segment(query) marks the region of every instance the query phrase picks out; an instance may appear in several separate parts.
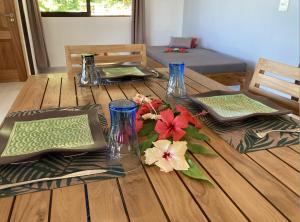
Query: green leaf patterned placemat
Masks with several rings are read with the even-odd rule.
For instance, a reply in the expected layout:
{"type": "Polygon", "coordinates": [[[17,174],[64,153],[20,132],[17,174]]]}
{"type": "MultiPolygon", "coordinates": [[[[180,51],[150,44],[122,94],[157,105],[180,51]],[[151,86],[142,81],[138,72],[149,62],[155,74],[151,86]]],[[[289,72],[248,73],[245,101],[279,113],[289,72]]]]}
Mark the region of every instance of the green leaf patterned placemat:
{"type": "Polygon", "coordinates": [[[94,142],[88,120],[88,115],[83,115],[65,117],[53,118],[29,121],[23,121],[15,122],[13,129],[6,147],[1,155],[2,157],[23,155],[51,149],[59,149],[61,148],[66,149],[71,148],[73,149],[80,148],[80,146],[90,145],[94,143],[94,142]]]}
{"type": "MultiPolygon", "coordinates": [[[[78,155],[70,156],[66,156],[62,154],[48,154],[39,159],[39,161],[19,164],[8,164],[0,166],[0,185],[14,183],[31,180],[48,177],[55,177],[65,175],[71,173],[85,170],[102,169],[108,170],[107,172],[102,174],[51,181],[43,182],[21,186],[3,190],[0,191],[0,198],[2,197],[18,195],[68,186],[86,183],[118,177],[125,175],[123,168],[120,164],[110,165],[107,161],[107,155],[106,151],[98,151],[100,152],[84,153],[78,155]]],[[[101,105],[89,105],[91,106],[63,108],[67,110],[85,110],[96,109],[98,113],[101,126],[106,129],[107,125],[106,120],[102,112],[101,105]]],[[[50,109],[48,110],[35,110],[10,113],[7,117],[18,117],[32,115],[60,109],[50,109]]]]}
{"type": "Polygon", "coordinates": [[[114,68],[103,68],[102,70],[105,75],[103,76],[106,78],[118,78],[128,76],[136,76],[143,77],[147,75],[141,71],[141,70],[136,67],[116,67],[114,68]]]}
{"type": "Polygon", "coordinates": [[[274,109],[265,105],[258,101],[254,100],[243,94],[237,94],[233,95],[225,95],[205,97],[200,97],[196,99],[213,109],[217,114],[223,117],[236,117],[245,116],[256,113],[272,113],[278,111],[274,109]]]}
{"type": "MultiPolygon", "coordinates": [[[[213,119],[209,114],[205,116],[199,116],[199,118],[205,125],[216,133],[224,140],[239,152],[244,153],[250,152],[277,147],[286,147],[286,146],[299,144],[300,140],[299,133],[275,133],[269,134],[264,138],[259,138],[255,136],[255,132],[258,131],[263,130],[263,131],[267,130],[284,129],[282,130],[299,128],[300,122],[292,118],[287,115],[281,116],[263,116],[251,117],[244,120],[240,121],[225,123],[221,123],[213,119]]],[[[189,98],[184,99],[176,100],[176,104],[180,104],[188,108],[192,113],[197,114],[203,110],[189,98]]]]}

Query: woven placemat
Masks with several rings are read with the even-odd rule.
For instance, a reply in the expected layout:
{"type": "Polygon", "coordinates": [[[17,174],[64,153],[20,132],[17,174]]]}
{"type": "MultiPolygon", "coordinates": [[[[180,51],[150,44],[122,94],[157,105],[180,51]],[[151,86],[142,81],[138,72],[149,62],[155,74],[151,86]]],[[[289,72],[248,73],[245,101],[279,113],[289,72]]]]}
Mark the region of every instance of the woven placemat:
{"type": "MultiPolygon", "coordinates": [[[[144,82],[155,79],[160,80],[164,80],[164,81],[168,80],[168,77],[165,75],[161,73],[157,73],[160,75],[157,77],[132,77],[116,79],[110,79],[112,80],[106,79],[100,79],[99,87],[100,86],[105,86],[121,84],[131,83],[140,82],[144,82]]],[[[80,74],[79,72],[76,76],[76,80],[77,84],[81,87],[85,87],[85,86],[80,84],[80,74]]]]}
{"type": "MultiPolygon", "coordinates": [[[[101,174],[67,179],[43,182],[27,185],[6,189],[0,191],[0,197],[12,196],[22,194],[58,188],[74,185],[87,183],[126,175],[121,165],[109,165],[107,162],[107,152],[105,151],[88,153],[71,156],[65,156],[61,154],[48,154],[38,160],[39,161],[17,164],[0,165],[0,185],[9,184],[49,177],[57,177],[75,172],[87,170],[102,169],[107,170],[107,172],[101,174]]],[[[70,110],[82,110],[97,109],[101,125],[105,129],[107,126],[106,120],[102,113],[101,105],[88,105],[90,106],[63,108],[70,110]]],[[[36,113],[41,113],[60,109],[49,109],[47,110],[35,110],[20,112],[10,113],[7,117],[32,115],[36,113]]]]}
{"type": "MultiPolygon", "coordinates": [[[[205,116],[199,116],[199,119],[209,128],[215,132],[223,139],[234,148],[241,153],[245,153],[250,152],[278,147],[286,147],[286,146],[299,144],[299,133],[272,133],[261,139],[256,136],[255,131],[279,130],[277,129],[283,130],[299,128],[299,121],[287,115],[279,116],[261,116],[253,117],[246,119],[242,121],[226,123],[221,123],[213,119],[209,114],[205,116]]],[[[176,100],[176,104],[180,104],[184,106],[190,110],[193,114],[197,114],[203,110],[189,98],[184,99],[176,100]]]]}

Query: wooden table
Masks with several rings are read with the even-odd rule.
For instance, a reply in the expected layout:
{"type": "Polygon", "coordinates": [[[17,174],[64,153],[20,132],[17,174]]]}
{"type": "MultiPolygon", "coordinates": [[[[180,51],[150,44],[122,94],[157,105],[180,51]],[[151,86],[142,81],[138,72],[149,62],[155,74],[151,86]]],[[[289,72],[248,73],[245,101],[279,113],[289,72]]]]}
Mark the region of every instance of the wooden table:
{"type": "MultiPolygon", "coordinates": [[[[219,157],[213,158],[195,154],[193,158],[198,165],[215,184],[214,187],[191,179],[174,172],[167,174],[160,172],[157,167],[143,167],[134,173],[121,178],[96,182],[85,185],[80,185],[0,199],[0,221],[73,221],[87,221],[88,211],[92,221],[121,221],[221,221],[299,221],[300,217],[299,204],[300,186],[299,177],[300,164],[299,160],[300,152],[299,146],[295,146],[265,150],[247,154],[241,154],[237,152],[208,128],[204,126],[202,131],[211,138],[211,142],[204,145],[218,153],[219,157]],[[85,189],[89,198],[89,211],[86,207],[85,189]]],[[[94,88],[80,88],[75,85],[74,77],[69,77],[65,74],[30,77],[13,105],[11,111],[57,107],[75,106],[96,103],[103,105],[105,115],[109,119],[108,104],[111,100],[127,98],[132,98],[137,92],[163,98],[165,94],[166,82],[161,80],[143,83],[128,84],[94,88]]],[[[223,85],[187,69],[185,79],[188,92],[192,94],[217,89],[226,89],[223,85]]],[[[166,72],[166,68],[158,71],[166,72]]]]}

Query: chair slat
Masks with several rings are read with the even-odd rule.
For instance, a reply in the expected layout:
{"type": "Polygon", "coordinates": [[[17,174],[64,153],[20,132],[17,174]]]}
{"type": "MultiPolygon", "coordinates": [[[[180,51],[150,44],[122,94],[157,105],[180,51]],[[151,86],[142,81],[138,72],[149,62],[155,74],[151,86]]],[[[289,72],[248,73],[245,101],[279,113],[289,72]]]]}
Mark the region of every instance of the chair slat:
{"type": "Polygon", "coordinates": [[[300,88],[299,84],[300,74],[300,68],[295,67],[288,65],[283,64],[262,58],[260,58],[258,62],[254,73],[249,85],[249,91],[260,95],[265,96],[280,104],[285,106],[285,107],[293,110],[295,114],[299,113],[299,100],[300,88]],[[286,98],[274,93],[268,91],[268,92],[261,88],[261,86],[265,86],[272,89],[280,91],[291,96],[291,98],[286,98]],[[266,75],[268,73],[272,73],[276,75],[274,76],[266,75]],[[294,83],[290,81],[285,81],[286,78],[291,79],[294,83]],[[279,76],[284,78],[278,78],[279,76]]]}
{"type": "Polygon", "coordinates": [[[126,45],[73,45],[65,46],[65,48],[69,48],[68,49],[71,54],[82,54],[83,51],[87,53],[99,53],[99,54],[107,52],[139,52],[143,50],[143,44],[130,44],[126,45]]]}
{"type": "Polygon", "coordinates": [[[277,90],[294,97],[299,98],[300,90],[300,89],[299,85],[298,85],[291,83],[265,75],[261,74],[260,73],[258,79],[260,80],[258,84],[266,86],[272,89],[273,89],[277,90]]]}
{"type": "Polygon", "coordinates": [[[271,72],[275,74],[278,74],[282,76],[296,80],[300,80],[300,70],[298,67],[294,67],[289,65],[284,64],[269,60],[262,58],[259,61],[257,69],[258,68],[266,72],[271,72]]]}
{"type": "Polygon", "coordinates": [[[85,53],[89,53],[98,54],[95,58],[95,63],[100,64],[108,64],[106,63],[121,64],[127,62],[134,62],[141,66],[145,67],[147,65],[146,46],[143,44],[129,44],[127,45],[69,45],[65,46],[66,61],[68,69],[68,73],[72,74],[76,74],[79,70],[79,66],[81,65],[81,60],[80,55],[85,53]]]}
{"type": "MultiPolygon", "coordinates": [[[[95,56],[95,63],[114,63],[131,62],[138,62],[142,60],[142,56],[138,54],[139,55],[115,55],[109,56],[111,55],[105,56],[95,56]]],[[[73,57],[71,58],[72,64],[81,64],[82,62],[82,61],[81,57],[73,57]]]]}

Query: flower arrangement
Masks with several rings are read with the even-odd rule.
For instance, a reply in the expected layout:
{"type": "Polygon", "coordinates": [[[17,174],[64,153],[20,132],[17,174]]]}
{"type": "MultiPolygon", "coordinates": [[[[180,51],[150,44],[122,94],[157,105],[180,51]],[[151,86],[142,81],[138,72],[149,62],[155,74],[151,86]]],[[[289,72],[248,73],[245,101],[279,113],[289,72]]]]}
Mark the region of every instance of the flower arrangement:
{"type": "MultiPolygon", "coordinates": [[[[141,153],[145,153],[145,163],[148,165],[155,165],[159,167],[162,172],[169,172],[175,170],[180,172],[189,177],[200,180],[210,181],[192,161],[189,155],[190,151],[192,153],[208,155],[217,155],[201,145],[193,143],[192,140],[195,139],[202,141],[209,141],[209,138],[205,135],[199,132],[201,128],[201,124],[196,115],[191,114],[187,109],[180,105],[173,107],[169,104],[161,100],[145,96],[141,94],[137,94],[132,100],[138,104],[138,110],[136,114],[136,129],[141,139],[140,146],[141,153]]],[[[207,113],[200,113],[197,115],[204,115],[207,113]]]]}
{"type": "Polygon", "coordinates": [[[164,52],[167,53],[175,52],[176,53],[186,53],[189,51],[185,48],[169,48],[169,47],[165,49],[164,52]]]}

